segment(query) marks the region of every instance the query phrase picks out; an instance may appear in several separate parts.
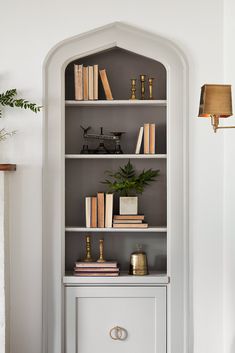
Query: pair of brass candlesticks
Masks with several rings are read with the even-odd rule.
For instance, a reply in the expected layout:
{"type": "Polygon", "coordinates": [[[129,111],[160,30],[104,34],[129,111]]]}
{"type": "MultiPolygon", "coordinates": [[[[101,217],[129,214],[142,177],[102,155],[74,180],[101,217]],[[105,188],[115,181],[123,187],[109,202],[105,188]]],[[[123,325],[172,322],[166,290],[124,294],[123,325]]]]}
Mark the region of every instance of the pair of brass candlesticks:
{"type": "MultiPolygon", "coordinates": [[[[91,239],[90,235],[87,235],[86,238],[86,255],[83,261],[86,262],[94,262],[94,261],[91,254],[91,239]]],[[[104,258],[104,241],[105,240],[101,239],[99,241],[99,253],[100,251],[99,259],[96,261],[100,263],[107,261],[104,258]]]]}
{"type": "MultiPolygon", "coordinates": [[[[145,91],[146,75],[142,74],[140,75],[141,91],[141,100],[148,99],[154,99],[153,96],[153,82],[154,78],[148,78],[148,88],[149,94],[148,98],[145,97],[146,89],[145,91]]],[[[131,100],[135,100],[137,99],[136,94],[136,84],[137,80],[136,78],[132,78],[131,81],[131,100]]]]}

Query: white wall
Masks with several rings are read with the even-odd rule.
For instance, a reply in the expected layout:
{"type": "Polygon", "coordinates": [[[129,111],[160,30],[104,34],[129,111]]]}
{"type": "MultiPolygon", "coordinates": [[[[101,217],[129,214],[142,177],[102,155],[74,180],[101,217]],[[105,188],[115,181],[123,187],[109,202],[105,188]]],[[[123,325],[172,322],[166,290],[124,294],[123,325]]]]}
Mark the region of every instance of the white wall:
{"type": "MultiPolygon", "coordinates": [[[[73,0],[69,2],[58,0],[21,0],[5,2],[1,7],[2,13],[0,25],[4,37],[1,42],[0,69],[0,90],[16,86],[24,96],[38,102],[42,102],[42,63],[47,53],[53,45],[66,38],[105,24],[116,21],[122,21],[162,35],[174,41],[185,52],[189,62],[189,124],[190,174],[190,239],[193,292],[194,338],[195,353],[222,353],[222,288],[220,284],[222,276],[222,238],[223,224],[221,207],[223,200],[223,133],[214,136],[207,120],[195,118],[197,114],[200,85],[206,82],[223,82],[223,0],[144,0],[115,1],[110,0],[88,1],[73,0]]],[[[36,118],[29,113],[6,110],[5,124],[19,133],[7,142],[1,145],[1,154],[5,160],[17,163],[19,169],[11,176],[10,183],[11,190],[10,194],[11,220],[10,224],[11,250],[11,353],[41,353],[41,286],[41,236],[42,148],[42,117],[40,113],[36,118]]]]}
{"type": "MultiPolygon", "coordinates": [[[[224,148],[224,184],[225,188],[224,201],[224,353],[235,353],[235,220],[234,216],[235,204],[235,135],[235,129],[224,131],[224,137],[225,141],[224,148]]],[[[233,85],[233,106],[235,110],[235,107],[235,53],[234,39],[235,29],[234,15],[235,13],[235,4],[233,0],[225,0],[224,23],[224,42],[225,64],[225,80],[233,85]]],[[[230,119],[229,121],[225,120],[227,125],[235,125],[235,119],[230,119]]]]}

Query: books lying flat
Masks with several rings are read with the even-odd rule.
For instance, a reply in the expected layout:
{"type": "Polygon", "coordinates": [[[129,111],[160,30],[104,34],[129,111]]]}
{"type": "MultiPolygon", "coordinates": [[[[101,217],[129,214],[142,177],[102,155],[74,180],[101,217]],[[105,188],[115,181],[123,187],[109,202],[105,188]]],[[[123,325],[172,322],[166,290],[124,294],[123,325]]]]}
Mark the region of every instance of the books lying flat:
{"type": "Polygon", "coordinates": [[[102,263],[96,262],[76,262],[75,265],[76,268],[87,268],[85,267],[90,268],[117,268],[117,262],[115,261],[106,261],[102,263]]]}
{"type": "Polygon", "coordinates": [[[147,223],[135,224],[129,224],[124,223],[120,224],[113,224],[113,228],[148,228],[148,224],[147,223]]]}
{"type": "Polygon", "coordinates": [[[114,224],[141,224],[142,222],[142,220],[115,220],[114,218],[113,223],[114,224]]]}
{"type": "Polygon", "coordinates": [[[76,272],[94,272],[92,273],[97,272],[118,272],[119,270],[119,268],[113,267],[104,267],[100,268],[96,267],[84,267],[84,268],[82,267],[78,268],[80,267],[75,267],[74,270],[76,272]]]}
{"type": "Polygon", "coordinates": [[[109,272],[107,273],[108,272],[98,273],[97,272],[91,273],[93,272],[89,273],[85,273],[79,272],[81,273],[74,272],[74,276],[89,277],[114,277],[119,276],[119,272],[109,272]]]}
{"type": "Polygon", "coordinates": [[[114,215],[114,220],[144,220],[144,215],[114,215]]]}

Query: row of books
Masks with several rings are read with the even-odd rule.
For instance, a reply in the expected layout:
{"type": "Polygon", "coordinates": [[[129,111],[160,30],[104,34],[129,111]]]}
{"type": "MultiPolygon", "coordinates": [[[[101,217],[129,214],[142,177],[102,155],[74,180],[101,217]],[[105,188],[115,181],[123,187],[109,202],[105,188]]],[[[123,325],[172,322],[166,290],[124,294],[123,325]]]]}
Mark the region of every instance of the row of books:
{"type": "Polygon", "coordinates": [[[86,223],[86,227],[91,228],[110,228],[112,227],[113,211],[113,194],[105,194],[101,192],[97,192],[97,196],[86,197],[85,200],[85,211],[86,223]]]}
{"type": "Polygon", "coordinates": [[[113,98],[109,83],[107,76],[106,69],[98,70],[98,65],[95,65],[86,67],[82,65],[74,64],[74,74],[75,96],[75,100],[98,100],[98,72],[100,75],[101,81],[104,89],[105,95],[107,100],[113,100],[113,98]]]}
{"type": "Polygon", "coordinates": [[[74,276],[93,277],[114,277],[119,276],[120,270],[116,261],[107,261],[103,262],[77,262],[75,263],[74,272],[74,276]]]}
{"type": "Polygon", "coordinates": [[[155,154],[155,143],[156,139],[155,137],[156,129],[156,125],[153,123],[147,123],[143,125],[145,126],[140,127],[139,133],[136,146],[136,150],[135,152],[136,154],[140,154],[142,143],[144,140],[143,148],[144,154],[155,154]]]}
{"type": "Polygon", "coordinates": [[[143,222],[144,220],[144,215],[113,215],[113,194],[105,194],[101,192],[97,192],[97,196],[85,197],[85,207],[86,227],[89,228],[112,228],[110,227],[117,228],[148,228],[148,224],[143,222]]]}
{"type": "Polygon", "coordinates": [[[113,227],[116,228],[148,228],[148,224],[143,222],[144,220],[144,215],[114,215],[113,220],[113,227]]]}

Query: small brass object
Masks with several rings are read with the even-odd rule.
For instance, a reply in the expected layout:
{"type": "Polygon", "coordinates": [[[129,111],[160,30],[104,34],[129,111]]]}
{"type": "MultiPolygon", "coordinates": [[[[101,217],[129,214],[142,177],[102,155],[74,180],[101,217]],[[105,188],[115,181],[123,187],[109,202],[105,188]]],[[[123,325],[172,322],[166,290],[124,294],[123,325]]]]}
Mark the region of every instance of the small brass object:
{"type": "Polygon", "coordinates": [[[140,245],[137,246],[137,251],[136,251],[131,254],[130,261],[130,267],[129,274],[139,276],[148,275],[148,269],[147,256],[145,252],[143,251],[142,250],[142,246],[140,245]]]}
{"type": "Polygon", "coordinates": [[[153,82],[154,78],[150,78],[148,79],[149,87],[149,99],[153,99],[153,82]]]}
{"type": "Polygon", "coordinates": [[[145,85],[146,75],[142,74],[140,75],[141,89],[141,99],[144,100],[145,98],[145,85]]]}
{"type": "Polygon", "coordinates": [[[91,256],[91,239],[90,235],[87,235],[86,238],[86,255],[84,260],[82,261],[87,262],[92,262],[93,260],[91,256]]]}
{"type": "Polygon", "coordinates": [[[99,243],[100,256],[99,259],[98,258],[97,262],[101,263],[105,262],[104,255],[103,256],[104,252],[104,241],[105,240],[101,239],[100,238],[99,243]]]}
{"type": "Polygon", "coordinates": [[[134,100],[138,99],[136,97],[136,81],[138,80],[134,79],[131,79],[131,98],[129,99],[134,100]]]}

